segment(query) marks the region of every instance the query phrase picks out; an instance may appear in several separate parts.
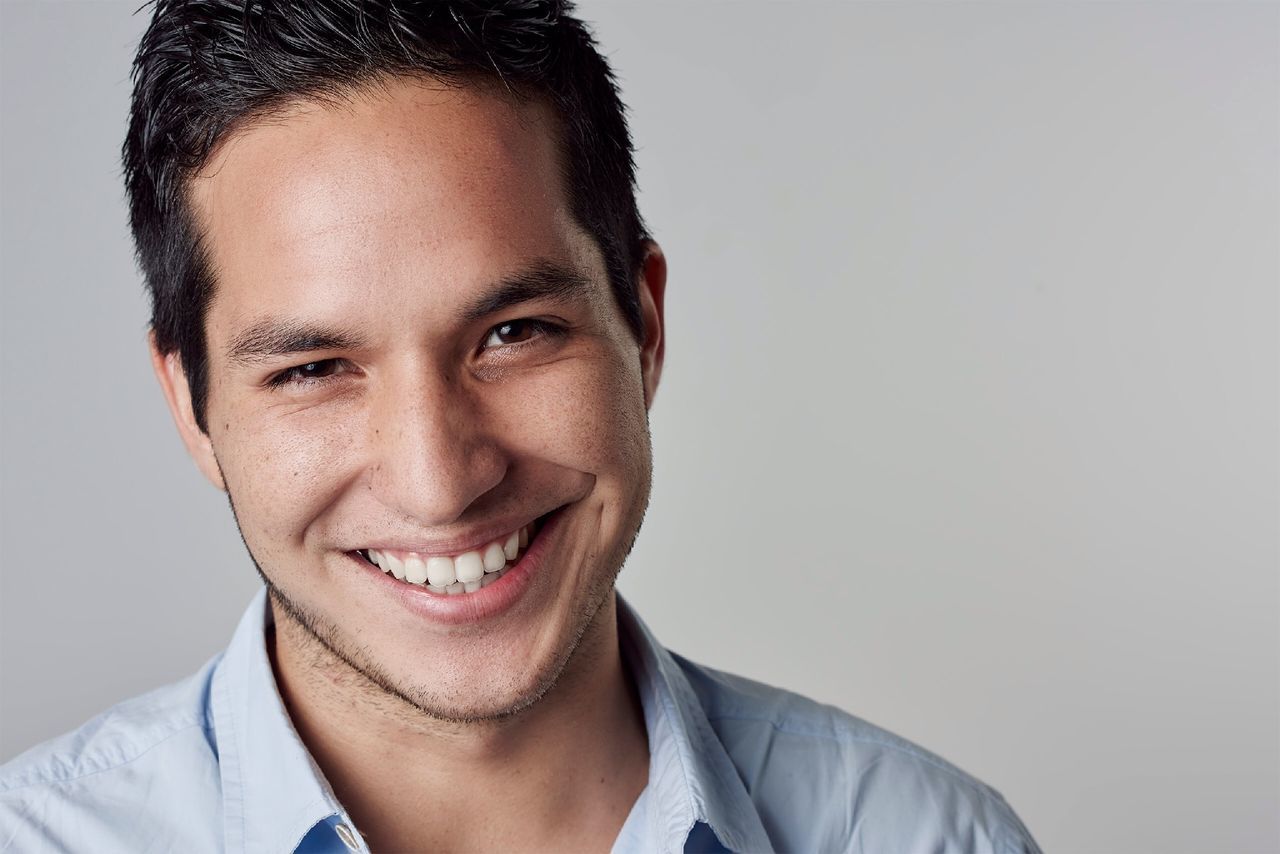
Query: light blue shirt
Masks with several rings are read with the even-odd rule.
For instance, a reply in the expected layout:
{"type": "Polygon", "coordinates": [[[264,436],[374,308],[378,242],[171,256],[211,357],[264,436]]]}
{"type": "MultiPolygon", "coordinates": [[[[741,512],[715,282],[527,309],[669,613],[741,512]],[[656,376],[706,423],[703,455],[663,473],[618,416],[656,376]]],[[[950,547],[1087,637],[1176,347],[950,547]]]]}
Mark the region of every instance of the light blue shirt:
{"type": "MultiPolygon", "coordinates": [[[[998,793],[943,760],[853,716],[782,690],[700,666],[665,650],[619,597],[619,632],[624,658],[637,683],[650,745],[649,781],[615,841],[613,852],[762,851],[888,854],[915,852],[1039,852],[1029,833],[998,793]]],[[[297,734],[280,699],[266,652],[265,631],[271,616],[262,590],[249,606],[227,649],[188,679],[117,705],[73,732],[34,748],[0,768],[0,847],[13,852],[252,852],[256,854],[346,854],[368,850],[297,734]]]]}

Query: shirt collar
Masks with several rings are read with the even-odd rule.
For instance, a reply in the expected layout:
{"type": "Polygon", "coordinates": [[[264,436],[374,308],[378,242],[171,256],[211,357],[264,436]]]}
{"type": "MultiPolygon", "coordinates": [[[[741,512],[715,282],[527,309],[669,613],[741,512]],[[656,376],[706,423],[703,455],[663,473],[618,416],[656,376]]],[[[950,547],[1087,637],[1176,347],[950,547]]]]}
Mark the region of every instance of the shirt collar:
{"type": "MultiPolygon", "coordinates": [[[[223,792],[225,837],[227,851],[292,852],[314,825],[345,813],[291,723],[279,693],[267,654],[265,636],[272,619],[263,587],[251,601],[214,676],[211,699],[223,792]]],[[[724,845],[735,851],[768,851],[773,850],[756,809],[682,669],[619,594],[617,604],[620,646],[643,707],[650,752],[648,791],[649,836],[668,852],[680,852],[696,822],[706,823],[724,845]]]]}
{"type": "Polygon", "coordinates": [[[643,708],[650,752],[648,804],[651,838],[667,852],[680,852],[696,821],[707,823],[723,845],[734,851],[767,852],[773,849],[753,802],[725,749],[715,733],[689,681],[671,654],[662,646],[632,608],[618,595],[618,631],[622,654],[635,682],[643,708]]]}
{"type": "Polygon", "coordinates": [[[237,628],[214,677],[211,697],[223,793],[225,841],[227,851],[293,852],[305,835],[317,824],[343,811],[293,726],[278,691],[266,649],[266,630],[273,623],[263,587],[254,597],[237,628]]]}

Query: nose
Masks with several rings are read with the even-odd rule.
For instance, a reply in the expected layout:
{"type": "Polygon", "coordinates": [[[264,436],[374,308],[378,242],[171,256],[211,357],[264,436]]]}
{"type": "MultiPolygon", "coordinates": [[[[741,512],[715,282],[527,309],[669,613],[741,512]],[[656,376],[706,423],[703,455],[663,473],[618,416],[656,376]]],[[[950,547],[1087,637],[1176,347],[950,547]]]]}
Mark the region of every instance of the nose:
{"type": "Polygon", "coordinates": [[[369,428],[374,452],[370,480],[372,489],[381,502],[426,527],[446,526],[459,520],[469,508],[503,481],[510,463],[495,435],[491,433],[478,394],[453,378],[416,372],[393,384],[389,383],[379,392],[369,428]]]}

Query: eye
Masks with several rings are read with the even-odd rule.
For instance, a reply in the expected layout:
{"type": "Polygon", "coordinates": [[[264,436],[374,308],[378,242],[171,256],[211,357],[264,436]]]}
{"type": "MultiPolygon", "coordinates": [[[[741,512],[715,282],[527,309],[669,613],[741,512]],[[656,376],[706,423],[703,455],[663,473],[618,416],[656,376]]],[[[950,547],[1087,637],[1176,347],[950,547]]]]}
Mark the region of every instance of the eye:
{"type": "Polygon", "coordinates": [[[337,359],[324,359],[289,368],[274,375],[268,380],[268,384],[274,388],[290,385],[305,386],[323,380],[341,372],[343,368],[341,361],[337,359]]]}
{"type": "Polygon", "coordinates": [[[563,336],[565,329],[550,322],[532,319],[518,319],[507,321],[492,327],[483,345],[484,349],[523,344],[545,337],[552,338],[563,336]]]}

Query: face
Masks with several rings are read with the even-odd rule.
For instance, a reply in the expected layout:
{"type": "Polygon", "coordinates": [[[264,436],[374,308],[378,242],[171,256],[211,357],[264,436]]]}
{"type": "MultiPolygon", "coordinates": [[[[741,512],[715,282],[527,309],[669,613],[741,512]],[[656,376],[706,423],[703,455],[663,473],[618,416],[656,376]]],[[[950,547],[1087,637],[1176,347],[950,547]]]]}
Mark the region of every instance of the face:
{"type": "Polygon", "coordinates": [[[637,341],[612,297],[599,248],[569,214],[552,112],[540,103],[519,104],[484,90],[401,81],[325,106],[306,104],[242,130],[223,143],[192,183],[192,202],[215,273],[216,289],[206,321],[210,376],[206,434],[196,428],[179,360],[152,353],[187,447],[210,479],[229,493],[246,545],[273,589],[278,620],[292,620],[384,690],[440,717],[461,720],[502,715],[530,704],[557,679],[582,635],[612,608],[612,582],[640,526],[652,476],[647,411],[661,368],[663,260],[654,245],[638,279],[647,335],[637,341]],[[451,561],[454,577],[472,577],[476,554],[489,570],[480,582],[445,581],[442,558],[451,561]],[[422,566],[433,586],[411,583],[422,566]]]}

